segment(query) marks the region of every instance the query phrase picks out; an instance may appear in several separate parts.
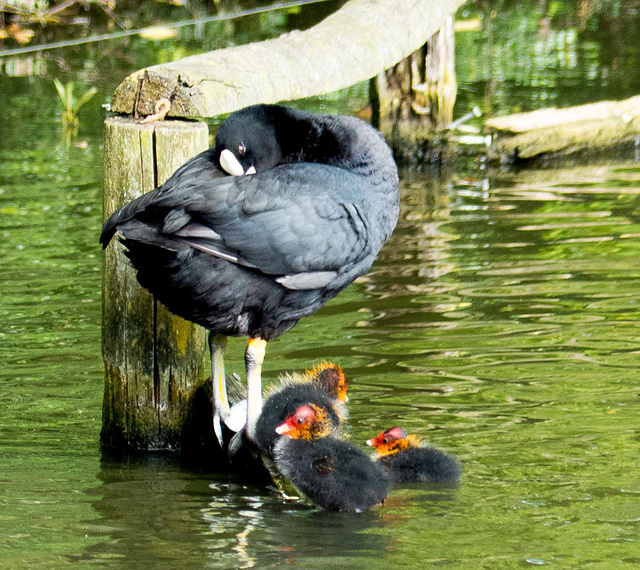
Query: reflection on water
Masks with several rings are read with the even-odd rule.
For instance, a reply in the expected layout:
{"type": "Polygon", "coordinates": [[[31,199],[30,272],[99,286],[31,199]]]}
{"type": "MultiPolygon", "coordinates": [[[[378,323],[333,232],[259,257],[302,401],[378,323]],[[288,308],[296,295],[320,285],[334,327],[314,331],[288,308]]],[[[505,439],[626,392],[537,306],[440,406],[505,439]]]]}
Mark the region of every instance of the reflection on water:
{"type": "Polygon", "coordinates": [[[319,512],[299,503],[284,503],[275,492],[267,492],[230,476],[196,472],[179,465],[176,456],[154,455],[125,460],[104,455],[98,477],[101,485],[86,491],[92,499],[92,506],[99,518],[85,524],[87,535],[99,540],[72,560],[109,564],[119,561],[127,567],[143,567],[151,560],[190,567],[235,568],[263,567],[314,560],[324,567],[344,567],[351,556],[374,555],[383,548],[384,539],[369,532],[383,525],[377,512],[362,515],[319,512]]]}
{"type": "MultiPolygon", "coordinates": [[[[606,567],[606,559],[631,567],[637,563],[638,478],[637,359],[640,328],[638,277],[640,167],[632,163],[504,174],[474,173],[481,179],[403,174],[401,223],[370,274],[271,346],[266,377],[273,380],[280,371],[302,368],[325,357],[344,364],[351,382],[351,439],[358,443],[397,423],[457,455],[465,467],[459,487],[405,485],[395,490],[383,506],[363,515],[322,513],[231,475],[206,472],[181,464],[176,456],[154,455],[124,460],[100,455],[97,445],[101,369],[97,347],[98,311],[83,316],[82,305],[65,297],[72,289],[63,270],[47,284],[60,304],[43,301],[36,285],[32,303],[21,300],[33,273],[15,251],[20,224],[4,225],[5,247],[14,269],[1,310],[22,341],[4,343],[13,356],[2,373],[4,417],[1,500],[11,514],[0,515],[5,562],[20,557],[28,567],[37,557],[50,565],[81,564],[121,567],[174,566],[225,568],[277,567],[348,568],[451,564],[455,567],[512,567],[523,564],[606,567]],[[75,333],[74,314],[91,334],[75,333]],[[24,317],[11,316],[18,306],[24,317]]],[[[80,219],[62,217],[59,233],[94,224],[96,215],[79,207],[80,219]]],[[[80,290],[99,286],[92,257],[80,271],[80,290]]],[[[54,267],[68,259],[52,246],[39,251],[40,265],[54,267]]],[[[241,350],[231,350],[230,369],[242,369],[241,350]]],[[[91,250],[91,230],[74,247],[91,250]]]]}

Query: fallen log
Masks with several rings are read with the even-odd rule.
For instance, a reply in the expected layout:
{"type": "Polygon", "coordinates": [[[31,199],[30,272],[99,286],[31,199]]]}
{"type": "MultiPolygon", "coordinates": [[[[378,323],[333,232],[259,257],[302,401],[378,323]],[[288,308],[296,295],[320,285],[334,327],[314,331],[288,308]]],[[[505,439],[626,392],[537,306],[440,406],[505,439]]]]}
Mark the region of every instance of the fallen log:
{"type": "Polygon", "coordinates": [[[485,128],[494,135],[494,141],[488,150],[488,155],[491,160],[511,161],[516,160],[526,160],[544,156],[570,155],[580,152],[601,150],[634,140],[640,135],[640,95],[623,101],[607,101],[561,109],[555,108],[544,109],[489,119],[485,123],[485,128]]]}
{"type": "Polygon", "coordinates": [[[405,0],[400,4],[394,0],[350,0],[343,7],[309,30],[289,33],[275,39],[243,45],[187,57],[178,61],[145,68],[127,77],[115,91],[111,103],[111,111],[137,116],[154,114],[156,102],[166,98],[172,103],[167,117],[198,118],[215,117],[255,103],[273,103],[285,100],[292,100],[329,93],[371,78],[394,65],[420,48],[465,0],[405,0]]]}

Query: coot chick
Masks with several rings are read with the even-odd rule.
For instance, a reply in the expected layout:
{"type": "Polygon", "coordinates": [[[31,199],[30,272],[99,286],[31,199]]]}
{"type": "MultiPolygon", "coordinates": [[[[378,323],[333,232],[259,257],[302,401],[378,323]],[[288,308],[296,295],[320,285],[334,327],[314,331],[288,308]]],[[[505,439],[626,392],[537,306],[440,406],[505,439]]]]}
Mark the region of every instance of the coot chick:
{"type": "Polygon", "coordinates": [[[455,458],[435,448],[421,445],[420,439],[414,435],[408,435],[402,428],[394,427],[379,434],[376,438],[367,440],[367,445],[374,447],[378,454],[377,461],[385,467],[394,482],[457,482],[460,478],[461,469],[455,458]]]}
{"type": "Polygon", "coordinates": [[[262,452],[273,458],[273,449],[276,441],[282,437],[276,432],[276,428],[282,423],[301,406],[312,404],[326,411],[326,418],[332,429],[337,429],[342,421],[346,419],[347,413],[345,404],[348,399],[347,394],[347,382],[340,366],[329,363],[324,363],[303,374],[291,374],[283,377],[280,384],[265,400],[261,414],[257,422],[255,434],[255,443],[262,452]]]}
{"type": "Polygon", "coordinates": [[[340,414],[346,418],[347,413],[346,404],[349,400],[347,393],[348,387],[348,383],[342,367],[330,362],[324,361],[316,365],[311,369],[305,371],[303,375],[297,374],[285,374],[281,379],[281,384],[285,385],[296,384],[300,382],[300,380],[313,383],[333,397],[340,405],[340,414]]]}
{"type": "Polygon", "coordinates": [[[325,409],[312,405],[299,407],[285,422],[276,428],[278,434],[287,434],[276,442],[274,450],[275,462],[280,472],[315,504],[327,510],[361,512],[383,502],[390,488],[390,480],[387,474],[362,451],[350,444],[331,435],[332,428],[325,409]]]}
{"type": "Polygon", "coordinates": [[[390,150],[376,129],[355,117],[320,115],[272,105],[256,105],[231,114],[220,127],[215,147],[191,159],[158,189],[136,199],[113,213],[104,224],[100,241],[105,248],[118,231],[140,282],[174,313],[209,329],[216,413],[224,419],[229,410],[224,374],[223,357],[227,336],[250,336],[245,356],[247,376],[247,433],[253,439],[262,403],[261,372],[266,342],[290,330],[300,318],[313,313],[368,269],[396,225],[398,214],[398,172],[390,150]],[[226,170],[232,174],[257,172],[250,176],[219,177],[223,156],[239,164],[226,170]]]}

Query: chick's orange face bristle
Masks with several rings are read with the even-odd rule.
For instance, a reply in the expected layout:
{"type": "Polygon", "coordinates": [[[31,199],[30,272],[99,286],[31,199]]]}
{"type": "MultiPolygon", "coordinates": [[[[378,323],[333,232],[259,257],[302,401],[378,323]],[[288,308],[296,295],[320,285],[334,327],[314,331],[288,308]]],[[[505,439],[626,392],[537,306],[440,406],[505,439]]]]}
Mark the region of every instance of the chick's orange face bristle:
{"type": "Polygon", "coordinates": [[[312,404],[301,406],[292,414],[287,417],[284,423],[276,427],[275,432],[281,435],[285,434],[296,439],[305,439],[309,440],[324,436],[330,431],[326,415],[326,410],[317,406],[312,404]]]}
{"type": "Polygon", "coordinates": [[[398,452],[417,445],[417,438],[414,436],[408,436],[404,430],[398,427],[394,427],[380,433],[375,439],[366,440],[367,445],[375,448],[379,455],[386,455],[398,452]]]}
{"type": "Polygon", "coordinates": [[[313,368],[310,372],[314,382],[321,386],[330,394],[339,400],[346,403],[348,401],[347,390],[347,382],[342,368],[338,365],[332,363],[324,362],[313,368]]]}

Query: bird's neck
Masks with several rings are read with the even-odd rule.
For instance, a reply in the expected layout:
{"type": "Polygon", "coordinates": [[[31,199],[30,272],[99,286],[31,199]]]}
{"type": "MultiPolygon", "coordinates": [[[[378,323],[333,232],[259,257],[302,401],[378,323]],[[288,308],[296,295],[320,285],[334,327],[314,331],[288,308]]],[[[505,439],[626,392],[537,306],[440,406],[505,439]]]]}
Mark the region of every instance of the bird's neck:
{"type": "Polygon", "coordinates": [[[371,223],[382,230],[380,235],[381,243],[372,245],[373,248],[379,248],[389,236],[395,227],[399,213],[398,180],[398,171],[390,149],[380,134],[366,123],[354,117],[325,115],[319,116],[300,111],[291,110],[290,116],[280,124],[283,130],[279,138],[282,142],[286,162],[314,162],[342,168],[354,174],[365,177],[367,182],[367,194],[364,201],[371,200],[374,206],[371,210],[371,223]]]}
{"type": "Polygon", "coordinates": [[[282,123],[283,132],[279,139],[283,141],[283,153],[287,162],[312,162],[341,167],[357,174],[380,177],[397,181],[397,170],[390,150],[380,135],[366,123],[353,117],[328,115],[320,116],[300,111],[293,111],[286,122],[282,123]]]}
{"type": "Polygon", "coordinates": [[[306,112],[290,110],[287,120],[279,123],[279,127],[282,131],[279,137],[281,143],[285,163],[311,162],[334,165],[338,159],[339,148],[338,141],[338,133],[327,128],[326,121],[331,117],[319,117],[306,112]]]}

